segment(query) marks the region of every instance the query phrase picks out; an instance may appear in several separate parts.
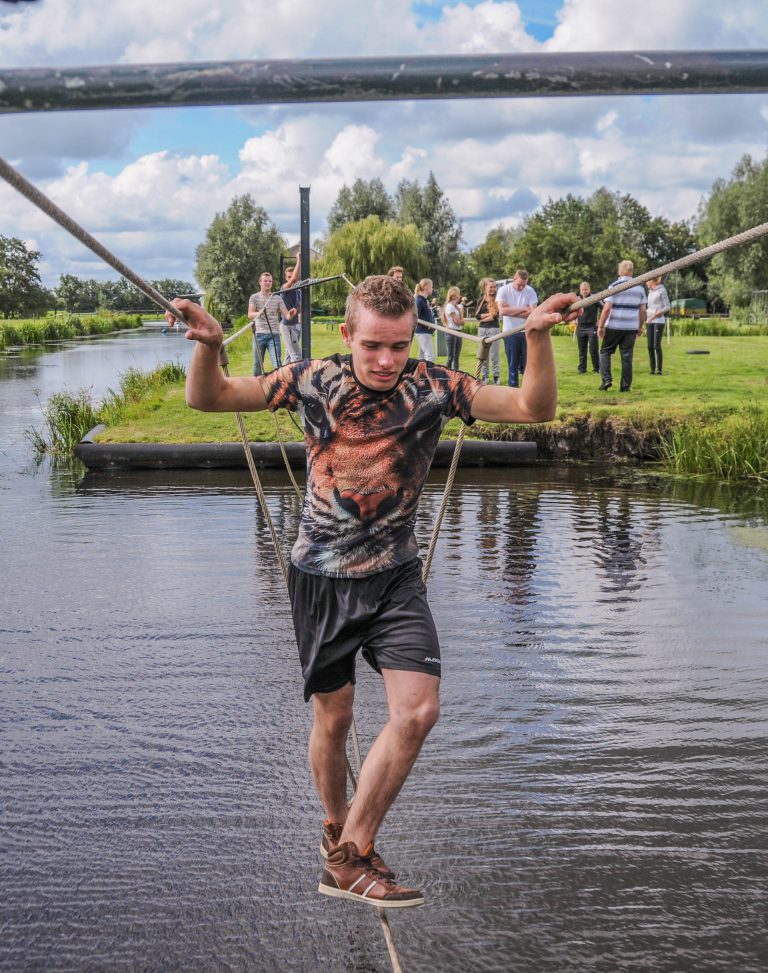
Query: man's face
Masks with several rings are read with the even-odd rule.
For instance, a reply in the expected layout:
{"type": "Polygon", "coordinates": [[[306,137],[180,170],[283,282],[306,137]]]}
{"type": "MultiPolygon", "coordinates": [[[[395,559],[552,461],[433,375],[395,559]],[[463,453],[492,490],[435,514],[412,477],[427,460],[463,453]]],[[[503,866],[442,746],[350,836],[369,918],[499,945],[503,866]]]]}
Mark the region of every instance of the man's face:
{"type": "Polygon", "coordinates": [[[293,267],[289,267],[285,269],[284,276],[284,280],[286,283],[289,279],[293,271],[293,267]]]}
{"type": "Polygon", "coordinates": [[[522,291],[526,285],[527,282],[522,278],[516,275],[513,279],[512,284],[518,291],[522,291]]]}
{"type": "Polygon", "coordinates": [[[271,291],[273,281],[272,274],[265,273],[260,276],[260,287],[263,292],[271,291]]]}
{"type": "Polygon", "coordinates": [[[392,273],[392,278],[396,280],[401,281],[403,280],[403,271],[401,270],[397,270],[392,273]]]}
{"type": "Polygon", "coordinates": [[[590,295],[591,291],[589,284],[585,283],[580,284],[579,292],[581,297],[584,298],[590,295]]]}
{"type": "Polygon", "coordinates": [[[411,312],[400,318],[385,317],[365,307],[361,307],[352,336],[344,323],[340,328],[343,339],[351,350],[354,369],[358,380],[367,387],[379,391],[385,391],[394,387],[408,359],[414,330],[414,318],[411,312]]]}

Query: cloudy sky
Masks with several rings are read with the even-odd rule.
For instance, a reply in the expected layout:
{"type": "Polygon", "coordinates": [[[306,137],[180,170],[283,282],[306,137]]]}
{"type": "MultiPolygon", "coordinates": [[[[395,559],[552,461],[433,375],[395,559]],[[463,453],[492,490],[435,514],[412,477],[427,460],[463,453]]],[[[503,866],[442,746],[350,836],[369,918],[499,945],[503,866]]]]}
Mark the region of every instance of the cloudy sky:
{"type": "MultiPolygon", "coordinates": [[[[768,146],[768,94],[715,96],[536,99],[136,110],[0,116],[0,152],[141,275],[193,278],[194,252],[214,214],[225,209],[234,195],[250,192],[292,244],[298,239],[298,186],[311,185],[312,237],[324,231],[326,214],[342,184],[378,175],[391,191],[402,177],[423,181],[431,168],[464,223],[465,246],[475,246],[496,224],[515,225],[545,200],[571,193],[587,196],[600,186],[635,195],[654,213],[673,219],[690,219],[716,178],[728,175],[744,152],[762,159],[768,146]]],[[[0,4],[0,66],[4,68],[207,60],[546,51],[768,49],[767,0],[649,0],[631,5],[610,0],[324,0],[162,0],[40,0],[34,3],[0,4]]],[[[40,268],[46,284],[55,285],[61,273],[111,278],[115,274],[5,185],[0,187],[0,233],[20,237],[43,253],[40,268]]]]}

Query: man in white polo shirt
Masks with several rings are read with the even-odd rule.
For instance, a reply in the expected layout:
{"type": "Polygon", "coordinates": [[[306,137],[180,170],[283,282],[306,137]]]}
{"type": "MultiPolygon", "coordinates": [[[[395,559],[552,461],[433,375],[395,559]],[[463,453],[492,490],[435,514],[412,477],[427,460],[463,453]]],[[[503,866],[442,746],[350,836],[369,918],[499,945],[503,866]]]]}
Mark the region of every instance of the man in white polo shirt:
{"type": "Polygon", "coordinates": [[[518,267],[512,281],[504,285],[498,290],[497,301],[503,320],[504,344],[508,363],[509,385],[517,388],[519,384],[519,375],[524,374],[527,358],[527,348],[525,334],[522,330],[516,334],[506,334],[515,328],[525,325],[526,320],[537,305],[538,299],[536,292],[528,283],[529,276],[527,270],[518,267]]]}
{"type": "MultiPolygon", "coordinates": [[[[639,284],[612,297],[606,297],[598,325],[598,337],[603,339],[600,351],[600,367],[601,381],[600,390],[607,391],[612,385],[611,357],[618,346],[622,365],[620,391],[628,392],[631,387],[633,374],[632,367],[633,350],[636,339],[642,335],[646,316],[647,297],[644,288],[639,284]]],[[[630,260],[623,260],[618,265],[618,279],[609,286],[614,287],[630,279],[634,272],[634,263],[630,260]]]]}

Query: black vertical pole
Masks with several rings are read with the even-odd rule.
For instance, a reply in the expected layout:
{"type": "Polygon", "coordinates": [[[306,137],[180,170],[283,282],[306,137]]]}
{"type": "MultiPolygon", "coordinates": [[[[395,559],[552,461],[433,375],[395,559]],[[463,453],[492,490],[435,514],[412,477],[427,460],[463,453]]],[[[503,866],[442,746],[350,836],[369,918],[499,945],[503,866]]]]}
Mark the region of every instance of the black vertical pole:
{"type": "MultiPolygon", "coordinates": [[[[311,276],[310,263],[310,245],[309,241],[310,229],[310,211],[309,200],[310,186],[300,187],[300,241],[301,279],[306,279],[311,276]]],[[[304,286],[301,291],[302,358],[307,359],[311,358],[311,291],[309,286],[304,286]]]]}

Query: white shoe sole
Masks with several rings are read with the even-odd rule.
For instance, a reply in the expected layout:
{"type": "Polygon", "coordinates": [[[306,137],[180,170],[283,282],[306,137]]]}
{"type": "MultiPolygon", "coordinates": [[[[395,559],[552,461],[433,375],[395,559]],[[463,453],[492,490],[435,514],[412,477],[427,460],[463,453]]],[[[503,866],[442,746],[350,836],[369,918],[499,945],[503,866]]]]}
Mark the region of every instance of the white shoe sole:
{"type": "Polygon", "coordinates": [[[380,908],[403,908],[423,905],[425,901],[423,897],[406,900],[378,900],[370,898],[340,889],[331,887],[320,883],[318,887],[318,892],[331,897],[343,898],[367,904],[380,908]]]}

